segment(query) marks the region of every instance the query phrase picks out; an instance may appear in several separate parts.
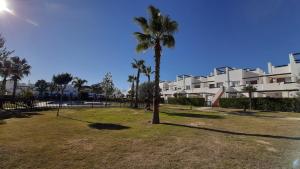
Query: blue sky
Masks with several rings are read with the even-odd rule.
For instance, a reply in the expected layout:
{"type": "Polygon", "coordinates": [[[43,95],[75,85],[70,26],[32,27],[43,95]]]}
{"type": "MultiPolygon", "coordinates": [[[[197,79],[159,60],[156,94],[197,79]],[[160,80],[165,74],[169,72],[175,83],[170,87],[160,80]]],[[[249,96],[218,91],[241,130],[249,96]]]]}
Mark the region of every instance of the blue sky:
{"type": "Polygon", "coordinates": [[[176,35],[176,47],[172,49],[164,49],[161,68],[161,80],[173,80],[177,74],[207,75],[215,67],[223,66],[261,68],[266,69],[268,60],[275,64],[288,64],[288,53],[300,50],[300,1],[296,0],[125,0],[20,0],[8,0],[9,8],[15,11],[16,16],[0,13],[0,31],[6,39],[8,48],[16,50],[15,54],[21,57],[25,57],[32,66],[32,74],[24,80],[34,82],[39,79],[51,80],[53,74],[64,72],[69,72],[76,76],[86,79],[92,84],[100,81],[106,72],[111,72],[117,86],[124,89],[128,87],[127,78],[129,74],[135,73],[130,64],[133,58],[145,59],[147,63],[153,65],[153,55],[151,51],[141,54],[135,52],[136,41],[131,33],[140,30],[133,22],[133,16],[147,16],[147,7],[151,4],[161,9],[162,13],[168,14],[179,23],[179,31],[176,35]]]}

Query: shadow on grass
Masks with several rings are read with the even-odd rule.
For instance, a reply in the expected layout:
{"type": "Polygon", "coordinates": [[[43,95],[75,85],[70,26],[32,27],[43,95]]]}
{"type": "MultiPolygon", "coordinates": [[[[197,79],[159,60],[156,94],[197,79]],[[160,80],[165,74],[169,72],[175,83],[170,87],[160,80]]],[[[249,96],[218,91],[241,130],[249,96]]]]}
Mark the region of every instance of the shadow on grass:
{"type": "Polygon", "coordinates": [[[261,115],[256,113],[258,112],[252,112],[246,111],[248,112],[240,111],[233,111],[235,112],[230,112],[227,114],[242,116],[247,116],[256,117],[261,118],[259,117],[266,118],[283,118],[279,116],[265,115],[261,115]]]}
{"type": "Polygon", "coordinates": [[[129,129],[130,127],[117,124],[107,123],[97,123],[89,121],[82,120],[69,117],[59,115],[61,116],[58,117],[60,117],[72,120],[77,121],[88,123],[88,126],[91,128],[101,130],[118,130],[129,129]]]}
{"type": "MultiPolygon", "coordinates": [[[[0,120],[3,120],[13,118],[31,118],[32,116],[39,115],[43,115],[43,114],[35,112],[25,112],[14,110],[16,111],[0,111],[0,120]]],[[[1,121],[0,123],[1,125],[1,121]]]]}
{"type": "Polygon", "coordinates": [[[166,125],[182,127],[197,129],[208,131],[210,131],[220,133],[229,134],[231,135],[246,136],[262,137],[267,138],[281,139],[294,140],[300,140],[300,137],[296,137],[282,136],[275,135],[263,134],[253,134],[249,133],[237,132],[230,131],[217,129],[203,127],[199,127],[187,125],[182,124],[168,123],[162,123],[160,124],[166,125]]]}
{"type": "Polygon", "coordinates": [[[170,116],[179,116],[186,117],[197,118],[201,118],[216,119],[223,119],[224,117],[225,116],[215,115],[199,114],[189,113],[185,113],[169,112],[160,112],[166,114],[170,116]]]}
{"type": "Polygon", "coordinates": [[[125,126],[117,124],[105,123],[92,123],[88,125],[91,129],[92,128],[100,130],[118,130],[129,129],[130,127],[125,126]]]}

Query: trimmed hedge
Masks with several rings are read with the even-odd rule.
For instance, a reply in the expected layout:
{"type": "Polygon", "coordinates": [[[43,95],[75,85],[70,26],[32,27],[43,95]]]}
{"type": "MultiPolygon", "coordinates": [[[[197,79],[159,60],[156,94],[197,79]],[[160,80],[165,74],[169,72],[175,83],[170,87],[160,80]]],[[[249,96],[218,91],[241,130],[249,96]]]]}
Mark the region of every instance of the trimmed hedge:
{"type": "MultiPolygon", "coordinates": [[[[295,98],[253,98],[252,101],[252,109],[256,110],[273,111],[295,112],[300,112],[300,100],[295,98]]],[[[249,108],[249,98],[221,98],[220,101],[220,107],[227,108],[238,108],[240,109],[245,108],[249,108]]]]}
{"type": "Polygon", "coordinates": [[[205,99],[203,98],[192,98],[180,97],[178,98],[168,98],[168,104],[174,104],[185,105],[200,106],[204,106],[205,104],[205,99]]]}

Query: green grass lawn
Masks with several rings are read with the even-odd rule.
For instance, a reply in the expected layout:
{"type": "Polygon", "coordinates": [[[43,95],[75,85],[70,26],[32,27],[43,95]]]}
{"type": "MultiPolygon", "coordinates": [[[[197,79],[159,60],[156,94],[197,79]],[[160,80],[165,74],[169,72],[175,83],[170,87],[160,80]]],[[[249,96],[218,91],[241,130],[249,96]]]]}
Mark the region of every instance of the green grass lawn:
{"type": "Polygon", "coordinates": [[[237,168],[263,168],[267,169],[282,168],[292,168],[293,163],[300,157],[300,114],[294,113],[281,113],[259,112],[246,114],[233,110],[225,110],[221,109],[204,112],[192,110],[188,107],[165,105],[161,108],[161,125],[150,125],[151,114],[138,109],[118,108],[70,109],[61,110],[61,117],[56,118],[56,111],[45,111],[7,119],[0,122],[0,168],[28,168],[32,169],[41,168],[57,169],[66,168],[139,168],[222,168],[226,169],[237,168]]]}

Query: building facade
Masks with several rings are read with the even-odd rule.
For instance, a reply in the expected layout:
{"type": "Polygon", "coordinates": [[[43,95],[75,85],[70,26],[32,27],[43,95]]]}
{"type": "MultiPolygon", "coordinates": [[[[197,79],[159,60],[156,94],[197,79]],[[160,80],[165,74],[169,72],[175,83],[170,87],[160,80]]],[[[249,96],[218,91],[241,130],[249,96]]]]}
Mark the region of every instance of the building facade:
{"type": "Polygon", "coordinates": [[[162,96],[166,101],[169,97],[173,97],[177,94],[184,95],[187,97],[200,97],[205,98],[207,102],[213,105],[216,104],[218,99],[222,97],[248,97],[248,94],[243,92],[242,90],[245,86],[252,85],[258,90],[252,94],[255,97],[272,97],[281,98],[296,97],[299,90],[299,84],[295,83],[300,79],[300,60],[296,58],[300,53],[293,53],[289,55],[289,64],[285,65],[275,66],[268,62],[268,73],[259,68],[253,69],[244,68],[246,69],[240,69],[229,67],[225,67],[215,68],[211,74],[207,76],[203,76],[181,75],[177,76],[175,81],[162,81],[160,85],[162,96]]]}

